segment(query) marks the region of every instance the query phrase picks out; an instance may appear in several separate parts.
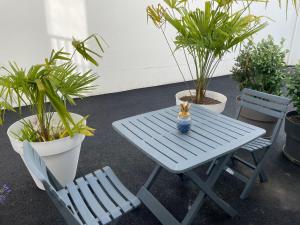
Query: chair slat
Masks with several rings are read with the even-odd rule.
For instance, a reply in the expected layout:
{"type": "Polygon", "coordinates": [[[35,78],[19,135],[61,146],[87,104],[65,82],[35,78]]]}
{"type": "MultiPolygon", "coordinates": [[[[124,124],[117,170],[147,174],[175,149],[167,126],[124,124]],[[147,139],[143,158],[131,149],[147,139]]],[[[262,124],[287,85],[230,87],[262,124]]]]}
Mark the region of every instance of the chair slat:
{"type": "Polygon", "coordinates": [[[107,209],[113,218],[115,219],[121,216],[122,214],[120,210],[120,207],[116,206],[108,197],[107,195],[98,183],[97,180],[97,179],[93,174],[89,174],[84,177],[87,179],[87,180],[93,191],[106,209],[107,209]]]}
{"type": "Polygon", "coordinates": [[[250,146],[254,148],[260,148],[264,146],[263,144],[258,143],[254,142],[254,143],[251,142],[245,145],[250,146]]]}
{"type": "Polygon", "coordinates": [[[268,100],[272,102],[273,102],[286,105],[290,103],[291,100],[287,98],[280,96],[273,95],[261,92],[260,92],[246,88],[242,91],[243,94],[247,94],[252,96],[257,97],[268,100]]]}
{"type": "Polygon", "coordinates": [[[43,161],[38,154],[32,147],[29,142],[25,141],[23,145],[24,150],[24,154],[25,162],[31,173],[32,173],[42,182],[44,181],[50,183],[49,180],[49,178],[47,172],[46,166],[43,161]]]}
{"type": "Polygon", "coordinates": [[[262,106],[241,100],[240,104],[241,104],[242,107],[245,107],[256,111],[262,113],[276,118],[281,119],[283,118],[285,114],[284,113],[269,109],[262,106]]]}
{"type": "Polygon", "coordinates": [[[269,146],[271,145],[271,141],[266,139],[260,138],[259,138],[255,140],[246,144],[247,145],[242,146],[242,149],[245,149],[251,151],[256,151],[269,146]]]}
{"type": "Polygon", "coordinates": [[[243,108],[247,108],[270,116],[277,118],[277,121],[275,126],[272,132],[271,141],[272,144],[278,135],[280,127],[282,124],[283,119],[288,109],[288,105],[290,104],[291,100],[287,98],[280,96],[272,95],[265,93],[249,89],[243,89],[240,103],[239,108],[237,112],[237,120],[239,117],[240,113],[243,108]]]}
{"type": "Polygon", "coordinates": [[[48,180],[49,178],[47,172],[47,168],[45,163],[43,159],[42,161],[42,158],[38,156],[39,157],[39,161],[38,159],[40,166],[41,170],[46,177],[47,175],[48,180]]]}
{"type": "Polygon", "coordinates": [[[132,204],[135,207],[139,206],[141,202],[140,201],[139,199],[130,192],[128,190],[120,181],[114,173],[110,167],[104,167],[103,170],[107,175],[108,177],[114,185],[124,197],[126,197],[132,204]]]}
{"type": "Polygon", "coordinates": [[[78,190],[74,183],[72,183],[67,185],[67,188],[72,199],[81,216],[87,224],[92,225],[99,225],[98,220],[94,217],[90,211],[86,206],[86,205],[82,199],[78,190]]]}
{"type": "Polygon", "coordinates": [[[243,100],[247,102],[248,102],[262,106],[268,108],[272,110],[280,111],[281,112],[286,110],[287,105],[285,104],[281,104],[274,102],[272,102],[255,97],[248,95],[242,95],[241,98],[243,100]]]}
{"type": "Polygon", "coordinates": [[[63,190],[58,191],[58,194],[59,196],[62,200],[67,206],[67,207],[71,208],[72,211],[74,216],[75,216],[77,220],[82,222],[82,221],[78,215],[76,210],[70,200],[68,195],[68,191],[65,189],[61,189],[63,190]]]}
{"type": "Polygon", "coordinates": [[[98,202],[92,193],[88,186],[86,181],[82,178],[79,178],[75,180],[79,188],[87,203],[93,211],[96,216],[97,214],[98,219],[103,223],[101,224],[106,224],[110,222],[111,222],[111,218],[110,218],[108,213],[104,211],[104,210],[98,202]]]}
{"type": "Polygon", "coordinates": [[[118,205],[124,212],[127,212],[132,209],[132,206],[131,206],[129,201],[124,200],[124,198],[117,192],[109,181],[106,176],[101,170],[98,170],[94,172],[99,181],[109,195],[118,205]]]}

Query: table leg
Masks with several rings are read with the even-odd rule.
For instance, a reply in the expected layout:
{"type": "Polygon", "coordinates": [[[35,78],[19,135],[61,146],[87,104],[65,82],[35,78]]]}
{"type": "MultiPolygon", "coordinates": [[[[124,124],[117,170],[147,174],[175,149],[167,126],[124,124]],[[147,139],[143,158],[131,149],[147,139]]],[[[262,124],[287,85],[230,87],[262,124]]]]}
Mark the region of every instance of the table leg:
{"type": "Polygon", "coordinates": [[[151,187],[153,183],[159,174],[162,168],[161,166],[157,165],[154,169],[144,185],[143,185],[139,191],[138,190],[137,196],[142,202],[156,217],[162,224],[167,225],[180,225],[180,223],[155,197],[151,194],[149,190],[151,187]]]}
{"type": "Polygon", "coordinates": [[[143,203],[156,217],[162,224],[167,225],[190,225],[199,211],[202,206],[204,202],[204,198],[207,196],[217,203],[220,207],[230,215],[234,217],[237,213],[232,207],[214,193],[212,189],[231,157],[231,153],[218,159],[218,164],[216,164],[206,182],[202,181],[201,179],[195,172],[191,171],[183,173],[188,177],[197,185],[202,189],[197,196],[191,208],[181,223],[151,194],[149,190],[155,180],[163,167],[157,165],[147,180],[144,186],[142,186],[137,195],[138,197],[143,203]]]}
{"type": "Polygon", "coordinates": [[[154,169],[144,185],[144,186],[146,189],[150,189],[153,183],[159,174],[162,168],[161,166],[157,165],[156,165],[154,169]]]}
{"type": "Polygon", "coordinates": [[[219,197],[218,197],[216,193],[212,191],[212,190],[206,183],[202,181],[199,177],[194,171],[189,171],[191,172],[187,172],[187,176],[197,185],[201,188],[202,191],[220,207],[231,216],[233,217],[238,214],[237,213],[231,206],[219,197]]]}
{"type": "Polygon", "coordinates": [[[261,173],[262,169],[263,166],[267,158],[268,157],[266,157],[269,151],[269,147],[268,149],[266,149],[260,161],[258,162],[254,171],[246,185],[246,186],[242,192],[240,196],[241,199],[243,199],[247,198],[250,193],[250,192],[252,188],[255,183],[257,176],[261,173]]]}
{"type": "MultiPolygon", "coordinates": [[[[218,163],[214,166],[210,174],[210,175],[205,183],[206,188],[212,189],[218,179],[222,173],[225,167],[230,159],[232,155],[233,154],[229,154],[218,159],[218,163]]],[[[204,202],[205,196],[208,194],[204,192],[201,185],[201,190],[197,196],[191,208],[187,214],[182,222],[182,225],[190,225],[198,213],[204,202]]],[[[229,206],[231,208],[227,208],[228,204],[226,202],[225,210],[228,214],[232,216],[236,215],[236,211],[229,206]]],[[[186,174],[189,178],[190,177],[189,175],[191,174],[187,173],[186,174]]]]}

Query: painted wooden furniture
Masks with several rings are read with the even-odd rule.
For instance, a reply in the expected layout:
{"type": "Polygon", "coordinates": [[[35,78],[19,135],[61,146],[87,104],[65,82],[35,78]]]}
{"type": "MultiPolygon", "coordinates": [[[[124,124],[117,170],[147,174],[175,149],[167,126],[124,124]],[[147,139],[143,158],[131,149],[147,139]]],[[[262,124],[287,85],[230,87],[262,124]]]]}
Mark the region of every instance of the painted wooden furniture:
{"type": "Polygon", "coordinates": [[[232,166],[227,166],[226,171],[232,175],[236,176],[239,179],[245,183],[245,187],[242,192],[240,196],[241,199],[244,199],[248,197],[255,182],[257,177],[259,177],[261,182],[267,182],[267,176],[263,170],[263,166],[268,157],[269,150],[270,150],[276,139],[280,130],[281,126],[291,100],[287,98],[279,96],[272,95],[261,92],[256,91],[249,89],[244,89],[242,92],[241,99],[239,107],[237,111],[236,118],[238,119],[241,111],[244,107],[276,118],[277,120],[276,124],[272,132],[271,139],[258,138],[240,148],[250,153],[252,158],[252,162],[247,161],[236,154],[233,155],[232,159],[237,162],[241,163],[253,171],[252,175],[248,178],[232,166]]]}
{"type": "Polygon", "coordinates": [[[24,156],[26,165],[43,184],[47,193],[65,220],[70,225],[88,225],[111,224],[116,224],[117,220],[119,217],[140,205],[140,200],[129,191],[125,187],[116,176],[110,167],[104,167],[102,170],[98,170],[83,177],[77,179],[64,187],[62,187],[48,169],[44,162],[27,141],[24,145],[24,156]]]}
{"type": "Polygon", "coordinates": [[[191,224],[194,218],[203,204],[206,196],[212,200],[220,207],[231,216],[235,216],[237,213],[232,207],[218,196],[212,189],[220,176],[235,150],[253,140],[265,134],[265,130],[225,116],[221,115],[200,107],[191,107],[192,126],[190,131],[186,134],[181,134],[176,128],[177,117],[179,109],[175,106],[172,107],[120,120],[113,123],[113,128],[137,147],[157,164],[150,176],[138,193],[139,198],[163,224],[168,225],[191,224]],[[183,174],[194,182],[201,190],[192,206],[181,223],[151,194],[150,188],[163,167],[171,173],[179,174],[183,174]],[[218,163],[214,167],[207,180],[203,181],[194,171],[194,169],[206,163],[210,162],[215,159],[218,159],[218,163]]]}

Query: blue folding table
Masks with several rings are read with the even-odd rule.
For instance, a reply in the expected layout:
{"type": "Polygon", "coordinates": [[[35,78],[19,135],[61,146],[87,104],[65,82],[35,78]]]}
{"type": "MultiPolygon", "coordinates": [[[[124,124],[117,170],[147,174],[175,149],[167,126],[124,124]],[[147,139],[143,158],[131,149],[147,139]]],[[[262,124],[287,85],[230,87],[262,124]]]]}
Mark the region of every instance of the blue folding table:
{"type": "Polygon", "coordinates": [[[192,129],[186,134],[181,134],[178,130],[176,125],[178,112],[178,107],[176,106],[135,116],[117,121],[113,123],[113,128],[124,137],[150,158],[157,164],[147,181],[141,188],[138,193],[139,198],[160,221],[163,225],[190,225],[203,204],[206,196],[212,200],[227,213],[231,216],[235,216],[238,213],[232,207],[218,196],[213,190],[215,184],[234,152],[242,146],[251,141],[265,134],[265,130],[220,114],[215,113],[200,106],[191,105],[192,129]],[[179,174],[183,174],[195,183],[201,189],[194,202],[184,219],[180,222],[153,196],[149,190],[162,168],[172,173],[179,174]],[[194,169],[218,158],[218,163],[213,169],[206,181],[202,180],[196,173],[194,169]]]}

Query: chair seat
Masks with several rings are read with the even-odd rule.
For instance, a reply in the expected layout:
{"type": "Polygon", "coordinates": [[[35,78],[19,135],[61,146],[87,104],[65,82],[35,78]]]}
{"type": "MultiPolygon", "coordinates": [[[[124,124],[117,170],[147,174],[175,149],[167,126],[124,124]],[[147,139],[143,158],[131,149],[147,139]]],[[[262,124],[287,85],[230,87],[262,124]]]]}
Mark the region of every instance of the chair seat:
{"type": "Polygon", "coordinates": [[[105,167],[101,170],[98,170],[83,177],[77,179],[58,192],[59,196],[72,211],[77,219],[83,223],[81,224],[93,225],[106,224],[119,217],[123,214],[135,208],[140,205],[140,200],[129,191],[119,180],[110,167],[105,167]]]}
{"type": "Polygon", "coordinates": [[[250,142],[243,146],[241,148],[252,152],[263,148],[268,147],[272,144],[270,140],[262,138],[258,138],[254,140],[255,141],[250,142]]]}

